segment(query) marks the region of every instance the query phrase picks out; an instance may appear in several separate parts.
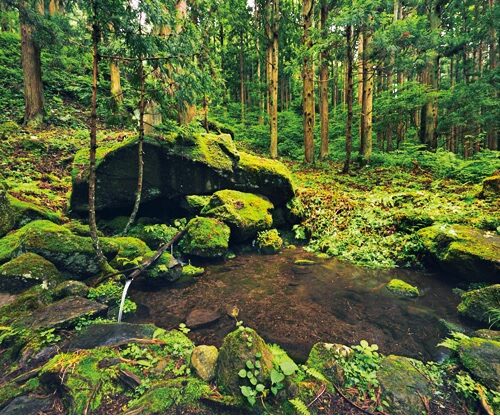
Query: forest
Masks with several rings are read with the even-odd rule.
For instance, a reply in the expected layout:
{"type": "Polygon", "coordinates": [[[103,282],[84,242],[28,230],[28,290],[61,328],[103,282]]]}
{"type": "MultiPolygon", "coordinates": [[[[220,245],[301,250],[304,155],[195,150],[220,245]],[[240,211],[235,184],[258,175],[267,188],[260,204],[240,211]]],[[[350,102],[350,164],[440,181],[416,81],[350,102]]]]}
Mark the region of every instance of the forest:
{"type": "Polygon", "coordinates": [[[499,55],[500,5],[491,0],[0,0],[0,414],[500,414],[500,246],[499,55]]]}

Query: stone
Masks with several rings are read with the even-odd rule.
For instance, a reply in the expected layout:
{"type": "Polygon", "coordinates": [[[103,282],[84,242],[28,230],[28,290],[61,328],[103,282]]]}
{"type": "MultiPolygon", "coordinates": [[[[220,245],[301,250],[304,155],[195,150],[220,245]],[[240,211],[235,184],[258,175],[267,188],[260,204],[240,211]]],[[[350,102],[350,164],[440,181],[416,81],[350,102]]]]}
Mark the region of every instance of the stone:
{"type": "Polygon", "coordinates": [[[422,373],[418,371],[414,364],[415,360],[405,357],[390,355],[383,358],[379,369],[377,375],[382,392],[383,398],[388,402],[388,406],[383,409],[390,414],[424,414],[427,412],[421,397],[431,399],[433,395],[433,387],[431,383],[422,373]]]}
{"type": "Polygon", "coordinates": [[[305,266],[309,266],[314,265],[317,263],[313,260],[307,259],[296,259],[294,262],[295,265],[305,266]]]}
{"type": "Polygon", "coordinates": [[[33,315],[25,320],[26,325],[36,329],[40,328],[71,328],[80,317],[93,317],[104,314],[108,308],[106,305],[84,298],[76,296],[70,296],[37,310],[33,315]]]}
{"type": "Polygon", "coordinates": [[[458,354],[461,362],[467,370],[468,370],[485,386],[493,390],[500,391],[500,341],[489,340],[478,338],[466,338],[459,341],[458,354]]]}
{"type": "Polygon", "coordinates": [[[269,255],[278,253],[281,249],[283,245],[283,241],[279,234],[278,230],[274,229],[263,231],[258,233],[256,241],[256,245],[259,250],[262,254],[267,254],[269,255]]]}
{"type": "Polygon", "coordinates": [[[346,358],[352,355],[353,350],[349,347],[341,344],[336,344],[320,342],[315,344],[312,348],[307,359],[306,366],[317,370],[323,374],[329,381],[338,385],[342,385],[344,381],[343,369],[338,362],[338,358],[342,357],[346,358]]]}
{"type": "MultiPolygon", "coordinates": [[[[489,314],[491,310],[500,308],[500,284],[497,284],[465,292],[461,296],[461,301],[457,308],[459,313],[464,316],[479,322],[489,325],[491,325],[489,314]]],[[[500,323],[497,323],[493,325],[498,327],[500,323]]]]}
{"type": "Polygon", "coordinates": [[[13,208],[10,203],[7,193],[7,189],[3,182],[0,182],[0,237],[2,237],[14,228],[15,224],[15,216],[13,208]]]}
{"type": "Polygon", "coordinates": [[[192,329],[194,329],[202,327],[207,326],[217,321],[221,318],[221,314],[219,311],[206,309],[194,309],[186,316],[186,326],[192,329]]]}
{"type": "Polygon", "coordinates": [[[185,209],[189,214],[194,215],[199,215],[202,209],[206,206],[210,199],[210,195],[187,195],[181,201],[181,207],[185,209]]]}
{"type": "Polygon", "coordinates": [[[222,190],[213,194],[209,202],[201,211],[201,215],[217,218],[227,224],[231,229],[231,238],[235,241],[240,242],[248,240],[255,237],[258,232],[271,228],[273,219],[271,212],[274,207],[272,203],[266,198],[258,195],[231,190],[222,190]]]}
{"type": "Polygon", "coordinates": [[[17,293],[30,287],[39,284],[43,284],[50,288],[56,286],[63,278],[61,274],[51,262],[36,254],[32,253],[24,253],[0,266],[0,290],[5,290],[12,293],[17,293]]]}
{"type": "Polygon", "coordinates": [[[395,294],[400,297],[406,297],[408,298],[417,297],[420,295],[418,287],[413,286],[406,282],[402,280],[398,279],[393,279],[387,283],[386,287],[390,292],[395,294]]]}
{"type": "Polygon", "coordinates": [[[450,274],[455,274],[457,279],[473,282],[498,282],[500,274],[500,236],[495,233],[481,230],[463,225],[436,224],[419,230],[418,234],[425,249],[428,261],[439,266],[450,274]]]}
{"type": "Polygon", "coordinates": [[[186,227],[186,233],[179,243],[179,248],[182,253],[189,255],[207,258],[215,258],[224,256],[228,250],[230,234],[230,228],[222,222],[216,219],[201,217],[195,217],[189,221],[186,227]]]}
{"type": "Polygon", "coordinates": [[[25,415],[46,414],[50,414],[52,409],[53,401],[51,397],[40,397],[27,395],[23,395],[15,398],[7,405],[0,409],[0,415],[25,415]]]}
{"type": "MultiPolygon", "coordinates": [[[[295,195],[290,173],[286,167],[278,161],[265,159],[238,152],[230,136],[226,134],[201,133],[187,134],[173,133],[162,137],[147,136],[144,143],[144,184],[142,202],[145,206],[154,201],[154,207],[163,207],[173,204],[177,206],[186,195],[208,195],[223,189],[235,189],[247,192],[258,191],[269,198],[277,206],[283,206],[295,195]]],[[[137,180],[137,170],[130,166],[136,166],[138,138],[134,137],[121,143],[100,147],[97,162],[96,210],[131,209],[135,199],[135,191],[137,180]]],[[[80,214],[86,214],[88,210],[88,150],[82,150],[75,155],[72,178],[71,211],[80,214]]]]}
{"type": "Polygon", "coordinates": [[[481,197],[486,198],[498,198],[500,195],[500,172],[497,172],[493,175],[484,179],[482,183],[481,197]]]}
{"type": "Polygon", "coordinates": [[[221,391],[231,394],[237,397],[242,397],[240,387],[240,383],[241,379],[238,374],[239,371],[246,368],[246,362],[249,360],[254,362],[258,354],[261,367],[260,375],[256,379],[263,384],[270,376],[271,371],[273,367],[273,355],[271,350],[262,338],[252,329],[248,328],[243,329],[238,329],[226,335],[219,351],[216,374],[217,385],[221,391]]]}
{"type": "Polygon", "coordinates": [[[481,329],[474,331],[474,336],[478,338],[488,339],[496,341],[500,341],[500,331],[496,330],[486,329],[481,329]]]}
{"type": "Polygon", "coordinates": [[[191,357],[191,364],[194,369],[196,373],[202,380],[207,381],[211,381],[215,376],[215,372],[216,368],[217,360],[219,353],[217,347],[213,346],[203,345],[199,345],[194,348],[191,357]]]}
{"type": "Polygon", "coordinates": [[[89,292],[89,287],[84,283],[80,281],[69,280],[61,283],[56,286],[53,291],[53,295],[54,299],[61,299],[69,296],[73,296],[86,297],[89,292]]]}

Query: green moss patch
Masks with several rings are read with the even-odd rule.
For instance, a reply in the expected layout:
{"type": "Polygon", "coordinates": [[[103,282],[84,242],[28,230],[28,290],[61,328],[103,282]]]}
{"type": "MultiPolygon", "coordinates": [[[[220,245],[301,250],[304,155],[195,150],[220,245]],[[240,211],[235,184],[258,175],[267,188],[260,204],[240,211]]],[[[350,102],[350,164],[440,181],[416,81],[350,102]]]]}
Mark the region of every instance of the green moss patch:
{"type": "Polygon", "coordinates": [[[188,224],[186,228],[186,233],[179,244],[179,249],[184,253],[190,255],[208,258],[223,257],[228,249],[230,233],[229,227],[217,219],[201,217],[194,217],[188,224]]]}
{"type": "Polygon", "coordinates": [[[459,313],[467,317],[491,326],[500,327],[500,322],[496,321],[491,321],[496,310],[497,315],[500,310],[500,284],[496,284],[490,286],[481,288],[463,293],[461,297],[461,301],[457,308],[459,313]]]}
{"type": "Polygon", "coordinates": [[[283,241],[279,234],[278,230],[274,229],[270,229],[272,230],[267,230],[259,232],[256,239],[256,244],[261,253],[266,254],[274,254],[278,253],[281,249],[283,245],[283,241]]]}
{"type": "Polygon", "coordinates": [[[419,289],[402,280],[398,279],[393,279],[385,285],[389,291],[401,297],[407,297],[409,298],[414,297],[418,297],[420,294],[419,289]]]}

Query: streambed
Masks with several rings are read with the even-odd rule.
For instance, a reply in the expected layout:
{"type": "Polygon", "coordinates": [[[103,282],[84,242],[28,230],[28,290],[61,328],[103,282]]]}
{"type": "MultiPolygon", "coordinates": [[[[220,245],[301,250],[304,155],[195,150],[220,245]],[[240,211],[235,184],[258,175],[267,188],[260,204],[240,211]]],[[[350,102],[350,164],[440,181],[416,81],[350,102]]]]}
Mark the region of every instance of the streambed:
{"type": "Polygon", "coordinates": [[[319,341],[340,343],[351,345],[365,339],[371,343],[377,343],[384,354],[398,354],[426,360],[438,360],[443,352],[435,346],[445,334],[439,318],[458,323],[456,308],[460,298],[452,292],[453,286],[447,283],[445,277],[434,273],[401,269],[381,270],[366,269],[332,259],[320,259],[299,249],[285,249],[281,255],[265,256],[254,254],[242,254],[226,262],[207,266],[205,274],[194,281],[159,287],[135,281],[130,288],[130,296],[139,306],[136,315],[123,319],[127,322],[145,323],[150,322],[167,329],[176,328],[195,309],[218,310],[221,316],[219,320],[203,328],[192,330],[189,335],[197,344],[221,345],[223,337],[235,327],[235,319],[228,314],[235,306],[239,311],[239,320],[258,331],[268,342],[277,343],[287,350],[292,357],[298,360],[305,360],[312,345],[319,341]],[[414,299],[398,299],[384,287],[391,278],[399,278],[419,287],[421,296],[414,299]],[[312,265],[295,265],[295,259],[310,259],[316,262],[312,265]]]}

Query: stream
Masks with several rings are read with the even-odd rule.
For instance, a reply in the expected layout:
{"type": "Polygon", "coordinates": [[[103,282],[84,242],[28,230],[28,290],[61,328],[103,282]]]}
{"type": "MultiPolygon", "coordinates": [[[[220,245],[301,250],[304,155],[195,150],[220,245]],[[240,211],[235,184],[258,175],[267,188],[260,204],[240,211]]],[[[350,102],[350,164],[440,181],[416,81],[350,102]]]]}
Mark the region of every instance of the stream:
{"type": "Polygon", "coordinates": [[[441,318],[458,323],[456,308],[460,298],[452,292],[453,285],[446,283],[445,276],[422,271],[399,269],[367,269],[333,259],[320,259],[300,249],[286,249],[280,255],[264,256],[257,254],[244,254],[223,263],[207,265],[205,274],[189,282],[179,282],[168,286],[136,281],[130,288],[130,298],[138,304],[138,312],[132,316],[123,318],[126,322],[145,323],[150,322],[167,329],[177,328],[193,310],[206,309],[220,312],[220,319],[204,327],[192,330],[188,335],[196,343],[220,346],[224,336],[235,328],[235,319],[228,314],[236,307],[239,311],[238,319],[254,329],[269,342],[280,344],[295,360],[304,361],[314,343],[321,341],[353,345],[364,339],[371,343],[376,343],[384,354],[398,354],[426,360],[439,360],[444,354],[436,345],[446,333],[437,320],[441,318]],[[398,299],[384,287],[391,278],[399,278],[419,287],[421,296],[413,299],[398,299]],[[310,259],[316,262],[312,265],[295,265],[295,259],[310,259]]]}

